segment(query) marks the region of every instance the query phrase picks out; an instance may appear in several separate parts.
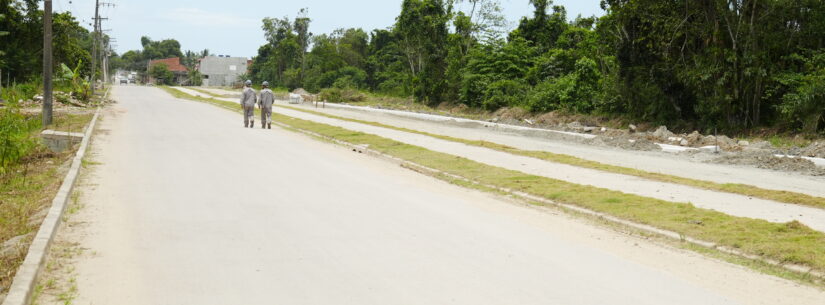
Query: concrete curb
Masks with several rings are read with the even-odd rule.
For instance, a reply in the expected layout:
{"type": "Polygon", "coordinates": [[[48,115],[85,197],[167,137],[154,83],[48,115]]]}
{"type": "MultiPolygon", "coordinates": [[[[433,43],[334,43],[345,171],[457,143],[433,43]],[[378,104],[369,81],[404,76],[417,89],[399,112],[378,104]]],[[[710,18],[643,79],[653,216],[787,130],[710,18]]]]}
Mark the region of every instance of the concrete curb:
{"type": "MultiPolygon", "coordinates": [[[[491,185],[487,185],[464,177],[451,174],[392,156],[368,148],[363,145],[358,145],[278,122],[273,121],[273,124],[289,130],[294,130],[301,133],[326,140],[346,147],[356,152],[368,154],[398,164],[403,167],[420,173],[432,176],[445,176],[477,185],[511,195],[521,200],[537,202],[558,207],[605,220],[610,222],[678,241],[686,242],[706,248],[756,261],[760,261],[796,273],[807,274],[825,280],[825,274],[810,267],[800,265],[788,264],[756,255],[749,254],[711,242],[701,240],[685,236],[680,233],[662,229],[618,218],[613,216],[570,204],[559,203],[548,199],[509,189],[491,185]]],[[[232,108],[211,104],[222,108],[238,112],[237,108],[232,108]]]]}
{"type": "Polygon", "coordinates": [[[74,187],[87,149],[101,109],[99,107],[85,131],[84,137],[76,154],[72,161],[71,166],[52,203],[48,213],[30,246],[27,255],[18,270],[7,295],[2,305],[26,305],[30,303],[38,276],[44,264],[47,254],[58,228],[74,187]]]}

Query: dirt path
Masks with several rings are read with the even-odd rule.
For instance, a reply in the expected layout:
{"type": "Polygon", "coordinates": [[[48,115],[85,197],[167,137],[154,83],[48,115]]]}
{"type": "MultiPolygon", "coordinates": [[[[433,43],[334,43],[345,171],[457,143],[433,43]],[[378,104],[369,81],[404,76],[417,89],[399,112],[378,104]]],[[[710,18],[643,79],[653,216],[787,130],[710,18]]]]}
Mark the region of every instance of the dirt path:
{"type": "Polygon", "coordinates": [[[681,250],[660,246],[642,239],[602,229],[551,211],[521,206],[435,180],[382,161],[282,130],[243,129],[240,115],[207,104],[174,99],[156,88],[125,87],[114,90],[118,104],[103,118],[101,133],[93,145],[97,163],[81,199],[85,207],[71,218],[81,224],[61,233],[74,237],[83,254],[76,259],[77,304],[387,304],[497,304],[822,304],[825,300],[823,292],[681,250]]]}

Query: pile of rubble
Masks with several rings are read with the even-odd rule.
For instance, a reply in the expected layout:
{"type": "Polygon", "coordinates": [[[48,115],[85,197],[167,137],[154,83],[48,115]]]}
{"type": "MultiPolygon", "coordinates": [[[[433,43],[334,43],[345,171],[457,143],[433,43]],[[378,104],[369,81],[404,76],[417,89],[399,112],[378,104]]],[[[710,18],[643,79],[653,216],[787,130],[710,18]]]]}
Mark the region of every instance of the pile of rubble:
{"type": "Polygon", "coordinates": [[[817,167],[812,161],[803,158],[789,157],[783,157],[777,156],[771,150],[757,149],[748,149],[743,151],[734,153],[726,153],[717,158],[710,160],[711,163],[722,164],[743,165],[766,169],[795,172],[817,176],[825,176],[825,168],[817,167]]]}
{"type": "MultiPolygon", "coordinates": [[[[79,100],[75,98],[72,93],[68,93],[59,91],[55,91],[53,97],[53,107],[58,108],[81,107],[87,107],[88,103],[79,100]]],[[[27,100],[19,100],[17,105],[22,108],[39,108],[43,103],[44,96],[39,95],[27,100]]]]}

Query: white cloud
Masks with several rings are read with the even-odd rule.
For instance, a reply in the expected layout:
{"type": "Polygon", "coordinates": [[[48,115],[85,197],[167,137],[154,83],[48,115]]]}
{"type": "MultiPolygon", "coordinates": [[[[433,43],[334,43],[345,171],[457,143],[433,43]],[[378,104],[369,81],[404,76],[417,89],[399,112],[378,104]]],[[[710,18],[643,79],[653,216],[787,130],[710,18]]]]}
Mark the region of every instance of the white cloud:
{"type": "Polygon", "coordinates": [[[207,11],[197,8],[178,8],[167,12],[162,15],[167,21],[194,26],[205,27],[243,27],[254,26],[260,21],[253,18],[246,18],[229,14],[207,11]]]}

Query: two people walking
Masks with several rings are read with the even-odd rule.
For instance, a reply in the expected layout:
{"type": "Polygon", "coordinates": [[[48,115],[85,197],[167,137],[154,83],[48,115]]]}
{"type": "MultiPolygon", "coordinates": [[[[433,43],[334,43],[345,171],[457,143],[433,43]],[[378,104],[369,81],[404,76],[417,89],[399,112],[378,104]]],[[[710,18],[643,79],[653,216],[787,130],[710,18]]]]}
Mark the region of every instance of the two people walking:
{"type": "Polygon", "coordinates": [[[244,114],[244,124],[245,128],[254,128],[254,113],[255,105],[257,104],[261,111],[261,127],[265,129],[271,129],[271,122],[272,108],[274,101],[274,94],[269,88],[269,83],[265,81],[262,84],[262,88],[259,98],[252,86],[252,82],[247,79],[240,101],[244,114]]]}

